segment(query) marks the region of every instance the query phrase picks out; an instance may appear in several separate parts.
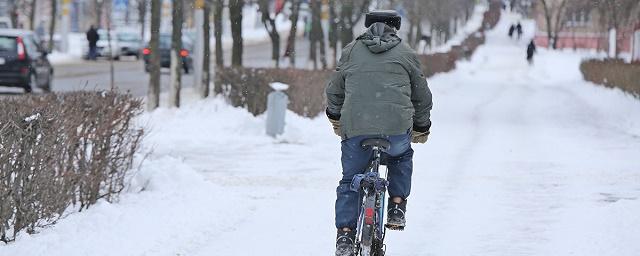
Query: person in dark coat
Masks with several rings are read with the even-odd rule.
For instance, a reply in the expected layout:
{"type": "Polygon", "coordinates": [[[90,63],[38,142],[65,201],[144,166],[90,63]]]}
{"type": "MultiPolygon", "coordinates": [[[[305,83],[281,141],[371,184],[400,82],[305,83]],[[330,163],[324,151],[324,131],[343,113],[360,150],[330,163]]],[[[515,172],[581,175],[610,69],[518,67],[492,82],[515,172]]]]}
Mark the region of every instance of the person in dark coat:
{"type": "Polygon", "coordinates": [[[522,26],[520,22],[518,22],[516,26],[517,38],[519,41],[521,37],[523,33],[523,31],[522,26]]]}
{"type": "Polygon", "coordinates": [[[535,41],[531,40],[527,47],[527,60],[531,65],[533,62],[533,56],[536,51],[536,47],[534,42],[535,41]]]}
{"type": "Polygon", "coordinates": [[[89,48],[88,59],[92,60],[96,60],[97,54],[97,40],[98,42],[100,36],[97,32],[96,28],[92,25],[88,31],[87,30],[86,37],[87,39],[89,44],[89,48]]]}
{"type": "Polygon", "coordinates": [[[513,34],[515,30],[515,26],[512,24],[509,29],[508,34],[508,35],[511,39],[513,36],[513,34]]]}

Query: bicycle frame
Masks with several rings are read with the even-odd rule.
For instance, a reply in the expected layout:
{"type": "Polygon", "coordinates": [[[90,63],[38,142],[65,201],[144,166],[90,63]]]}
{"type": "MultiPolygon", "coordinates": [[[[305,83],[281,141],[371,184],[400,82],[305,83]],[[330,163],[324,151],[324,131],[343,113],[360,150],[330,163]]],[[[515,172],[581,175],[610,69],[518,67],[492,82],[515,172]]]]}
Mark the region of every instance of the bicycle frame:
{"type": "Polygon", "coordinates": [[[355,177],[352,186],[356,185],[362,196],[362,200],[358,222],[356,238],[356,255],[369,256],[380,256],[384,255],[384,241],[385,233],[384,221],[386,188],[389,184],[386,180],[380,177],[379,170],[381,162],[381,148],[377,146],[372,146],[373,156],[369,166],[365,172],[355,177]]]}

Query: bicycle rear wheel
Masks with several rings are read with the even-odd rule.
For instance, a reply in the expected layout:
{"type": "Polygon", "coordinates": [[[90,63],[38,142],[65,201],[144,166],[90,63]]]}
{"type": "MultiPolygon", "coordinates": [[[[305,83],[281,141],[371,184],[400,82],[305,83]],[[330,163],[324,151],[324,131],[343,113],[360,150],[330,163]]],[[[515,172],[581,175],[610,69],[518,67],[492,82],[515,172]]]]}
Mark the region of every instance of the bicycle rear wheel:
{"type": "Polygon", "coordinates": [[[360,241],[361,245],[361,250],[360,255],[365,256],[374,256],[376,251],[375,249],[376,229],[376,224],[375,220],[376,210],[375,206],[376,202],[376,198],[375,194],[369,194],[365,196],[362,210],[363,216],[363,223],[361,233],[361,237],[360,241]]]}

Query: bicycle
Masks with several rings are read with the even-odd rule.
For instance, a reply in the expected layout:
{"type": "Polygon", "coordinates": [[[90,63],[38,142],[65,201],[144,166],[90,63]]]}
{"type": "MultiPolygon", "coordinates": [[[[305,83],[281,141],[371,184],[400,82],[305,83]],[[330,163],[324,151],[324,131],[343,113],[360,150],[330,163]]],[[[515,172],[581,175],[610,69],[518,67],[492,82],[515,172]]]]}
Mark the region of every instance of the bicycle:
{"type": "Polygon", "coordinates": [[[358,221],[355,245],[355,255],[368,256],[384,256],[386,249],[384,242],[386,231],[383,221],[385,210],[385,198],[388,181],[380,177],[379,170],[382,161],[381,157],[382,153],[389,149],[390,143],[388,140],[379,138],[365,139],[360,145],[364,148],[371,148],[373,152],[373,156],[368,167],[364,173],[354,176],[351,185],[351,191],[360,192],[362,196],[362,202],[358,221]]]}

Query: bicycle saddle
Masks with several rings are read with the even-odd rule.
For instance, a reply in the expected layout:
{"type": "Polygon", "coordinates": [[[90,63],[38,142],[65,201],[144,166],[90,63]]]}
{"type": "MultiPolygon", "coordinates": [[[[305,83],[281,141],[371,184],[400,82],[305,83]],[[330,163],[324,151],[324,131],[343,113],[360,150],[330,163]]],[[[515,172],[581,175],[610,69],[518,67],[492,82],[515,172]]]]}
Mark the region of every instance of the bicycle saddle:
{"type": "Polygon", "coordinates": [[[361,146],[364,147],[371,147],[376,146],[383,150],[384,151],[388,150],[390,147],[390,143],[388,140],[380,138],[373,138],[369,139],[366,139],[362,141],[361,146]]]}

